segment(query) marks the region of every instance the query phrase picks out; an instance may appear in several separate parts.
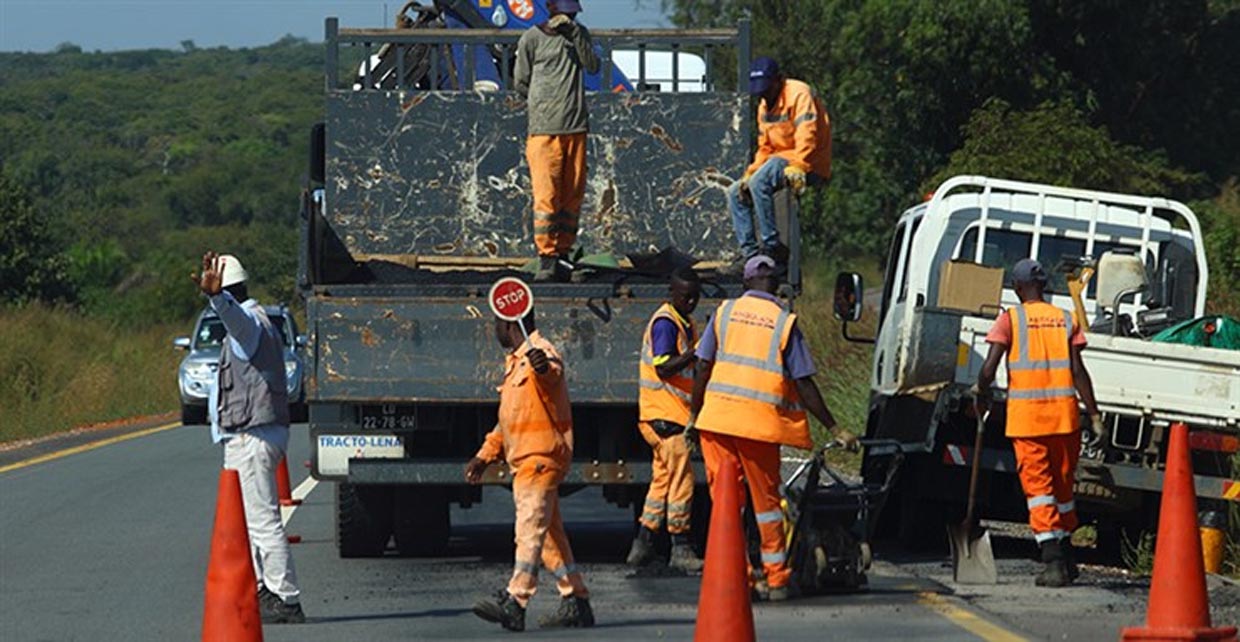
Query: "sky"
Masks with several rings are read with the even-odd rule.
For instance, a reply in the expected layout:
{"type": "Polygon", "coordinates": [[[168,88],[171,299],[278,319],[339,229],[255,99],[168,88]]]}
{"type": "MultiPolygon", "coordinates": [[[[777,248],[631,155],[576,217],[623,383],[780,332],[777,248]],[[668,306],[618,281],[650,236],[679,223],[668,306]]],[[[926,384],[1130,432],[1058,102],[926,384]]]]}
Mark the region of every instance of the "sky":
{"type": "MultiPolygon", "coordinates": [[[[199,47],[243,47],[269,44],[288,34],[316,41],[323,40],[324,17],[338,16],[342,27],[389,27],[395,12],[404,4],[402,0],[179,0],[0,0],[0,51],[49,51],[68,41],[87,51],[157,48],[180,49],[182,41],[191,40],[199,47]]],[[[582,0],[581,22],[595,28],[646,28],[669,26],[662,14],[659,0],[582,0]]]]}

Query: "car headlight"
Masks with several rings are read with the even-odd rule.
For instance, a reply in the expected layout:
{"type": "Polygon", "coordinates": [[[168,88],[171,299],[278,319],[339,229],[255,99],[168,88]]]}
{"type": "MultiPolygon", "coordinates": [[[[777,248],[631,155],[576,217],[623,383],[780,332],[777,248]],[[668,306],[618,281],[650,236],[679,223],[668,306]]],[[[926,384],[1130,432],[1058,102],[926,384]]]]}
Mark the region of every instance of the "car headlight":
{"type": "Polygon", "coordinates": [[[291,381],[295,378],[298,370],[298,365],[296,361],[286,361],[285,364],[286,378],[291,381]]]}
{"type": "Polygon", "coordinates": [[[214,370],[210,364],[205,363],[189,364],[183,369],[187,378],[200,381],[210,379],[214,374],[214,370]]]}

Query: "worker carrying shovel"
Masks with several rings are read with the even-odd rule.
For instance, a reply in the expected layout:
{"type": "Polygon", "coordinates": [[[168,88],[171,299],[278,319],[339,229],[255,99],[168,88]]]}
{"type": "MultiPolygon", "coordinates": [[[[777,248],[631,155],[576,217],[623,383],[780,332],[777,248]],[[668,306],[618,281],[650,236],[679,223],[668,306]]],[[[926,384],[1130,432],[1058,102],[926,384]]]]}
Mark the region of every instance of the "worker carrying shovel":
{"type": "Polygon", "coordinates": [[[1006,406],[1006,434],[1013,442],[1021,482],[1027,499],[1030,525],[1038,542],[1045,567],[1036,579],[1037,586],[1058,587],[1070,585],[1079,575],[1070,538],[1078,523],[1073,494],[1074,476],[1081,446],[1080,417],[1077,402],[1078,392],[1090,417],[1092,428],[1091,440],[1097,443],[1107,438],[1095,399],[1091,380],[1080,355],[1087,341],[1074,315],[1043,300],[1048,275],[1038,261],[1026,258],[1017,262],[1010,274],[1021,304],[1004,311],[985,338],[991,346],[974,391],[980,405],[987,405],[1000,361],[1007,355],[1008,387],[1006,406]]]}
{"type": "MultiPolygon", "coordinates": [[[[499,344],[508,351],[500,394],[497,425],[465,468],[466,481],[479,484],[489,463],[505,458],[512,473],[512,489],[516,512],[515,531],[516,547],[513,573],[506,589],[473,605],[474,614],[513,631],[524,631],[526,606],[536,591],[540,565],[553,574],[562,599],[558,610],[540,620],[541,627],[590,627],[595,624],[588,591],[574,560],[560,514],[558,488],[570,468],[573,446],[573,424],[563,361],[554,346],[536,330],[532,307],[514,320],[496,317],[495,332],[499,344]]],[[[533,305],[528,289],[523,299],[533,305]]]]}
{"type": "Polygon", "coordinates": [[[589,128],[583,72],[596,73],[601,66],[587,29],[574,20],[582,5],[575,0],[548,0],[549,21],[526,30],[519,39],[515,58],[514,89],[527,100],[528,132],[526,152],[533,194],[533,232],[539,259],[534,281],[568,281],[568,256],[577,237],[579,216],[585,193],[586,165],[586,135],[589,128]]]}

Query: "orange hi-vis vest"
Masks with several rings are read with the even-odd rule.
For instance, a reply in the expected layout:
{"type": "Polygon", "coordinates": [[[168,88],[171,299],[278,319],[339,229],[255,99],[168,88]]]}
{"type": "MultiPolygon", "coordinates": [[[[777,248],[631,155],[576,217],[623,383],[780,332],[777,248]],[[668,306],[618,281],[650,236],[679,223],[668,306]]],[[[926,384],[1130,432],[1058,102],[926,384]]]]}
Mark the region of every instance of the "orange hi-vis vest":
{"type": "Polygon", "coordinates": [[[531,457],[566,470],[570,464],[573,448],[572,415],[562,359],[552,344],[535,331],[529,334],[529,340],[506,357],[504,381],[498,389],[500,396],[497,426],[487,437],[477,456],[489,462],[503,456],[514,469],[525,459],[531,457]],[[536,374],[525,355],[533,347],[543,350],[550,360],[548,371],[542,375],[536,374]]]}
{"type": "Polygon", "coordinates": [[[826,179],[831,177],[831,142],[830,121],[822,101],[811,86],[804,82],[786,78],[781,92],[774,105],[768,106],[765,100],[760,101],[757,120],[758,130],[758,144],[753,163],[747,168],[747,173],[754,173],[773,155],[787,160],[790,166],[826,179]]]}
{"type": "Polygon", "coordinates": [[[805,410],[801,405],[794,381],[785,374],[783,355],[797,316],[776,303],[753,296],[745,296],[721,303],[713,319],[717,348],[713,369],[696,426],[700,430],[808,449],[812,447],[805,410]]]}
{"type": "Polygon", "coordinates": [[[695,335],[692,320],[683,320],[670,303],[664,303],[652,316],[645,331],[639,368],[639,420],[645,422],[660,420],[672,422],[683,426],[688,423],[694,375],[694,369],[690,366],[666,379],[661,379],[657,373],[653,351],[652,332],[655,322],[660,319],[669,319],[677,329],[677,354],[683,354],[692,349],[689,338],[695,335]]]}
{"type": "Polygon", "coordinates": [[[1079,413],[1071,365],[1070,341],[1074,328],[1073,314],[1042,301],[1031,301],[1009,309],[1012,331],[1012,343],[1007,354],[1008,383],[1006,436],[1011,437],[1033,437],[1071,433],[1079,429],[1079,413]]]}

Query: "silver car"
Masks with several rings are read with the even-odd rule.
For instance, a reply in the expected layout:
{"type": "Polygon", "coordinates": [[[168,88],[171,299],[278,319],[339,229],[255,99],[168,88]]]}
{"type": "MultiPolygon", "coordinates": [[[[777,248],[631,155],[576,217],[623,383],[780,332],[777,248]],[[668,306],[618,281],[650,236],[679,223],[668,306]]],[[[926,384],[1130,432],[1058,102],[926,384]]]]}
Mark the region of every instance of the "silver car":
{"type": "MultiPolygon", "coordinates": [[[[209,306],[199,316],[192,336],[174,338],[173,346],[189,351],[178,367],[178,383],[180,392],[182,424],[207,424],[207,403],[210,387],[215,381],[222,342],[227,333],[222,321],[209,306]]],[[[287,378],[290,415],[293,422],[304,421],[306,415],[305,394],[303,384],[305,367],[301,349],[306,345],[306,337],[297,333],[296,322],[286,306],[264,306],[265,311],[276,328],[284,346],[284,360],[287,378]]]]}

